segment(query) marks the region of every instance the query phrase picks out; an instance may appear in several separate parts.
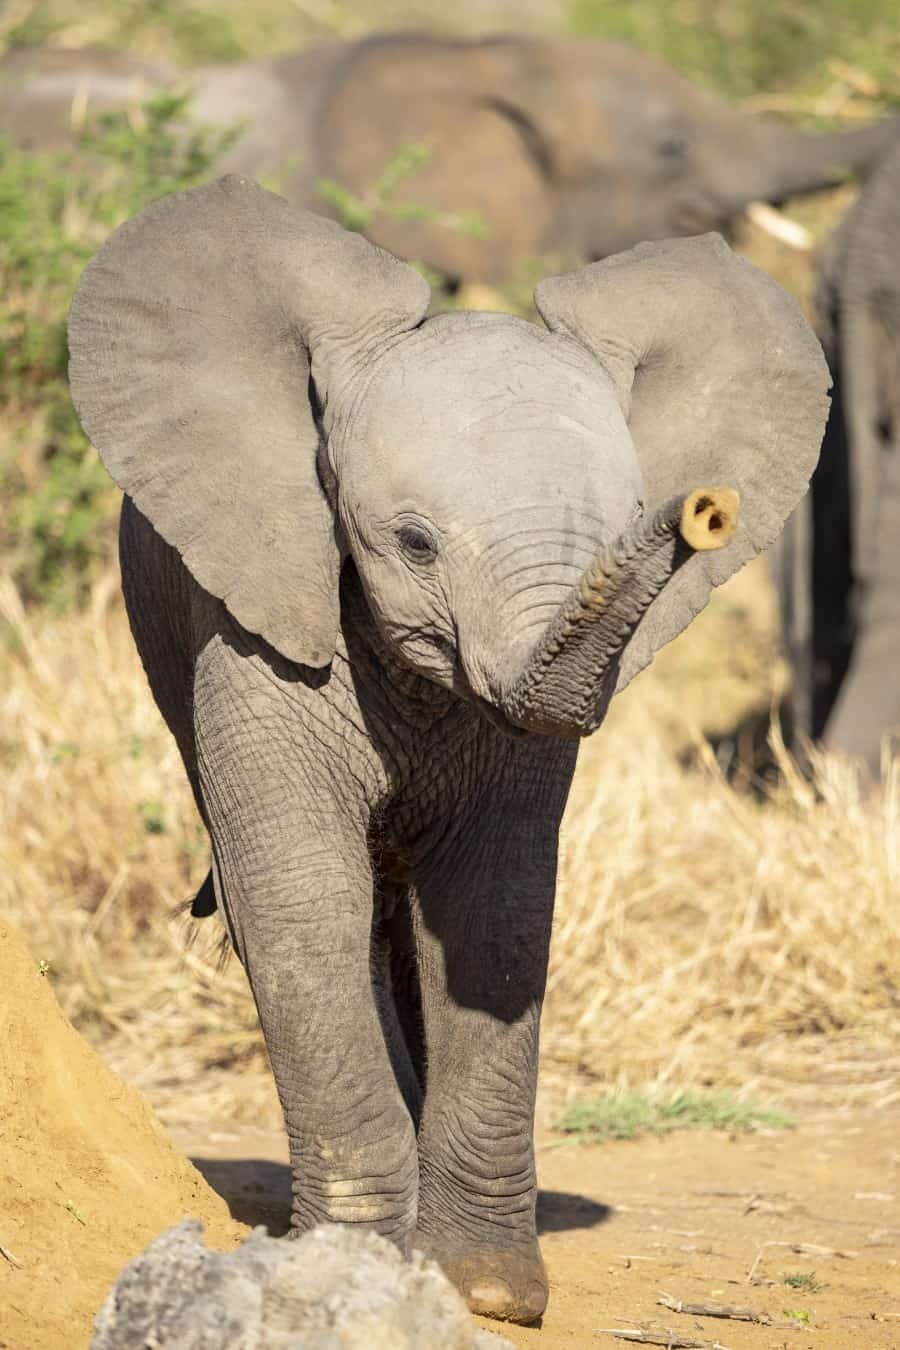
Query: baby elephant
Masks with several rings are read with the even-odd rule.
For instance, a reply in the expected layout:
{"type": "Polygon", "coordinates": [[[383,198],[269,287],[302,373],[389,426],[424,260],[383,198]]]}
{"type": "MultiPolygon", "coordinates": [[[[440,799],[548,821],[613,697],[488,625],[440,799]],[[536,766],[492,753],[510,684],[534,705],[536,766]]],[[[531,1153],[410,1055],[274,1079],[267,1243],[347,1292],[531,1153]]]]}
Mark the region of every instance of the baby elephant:
{"type": "Polygon", "coordinates": [[[133,631],[157,702],[177,741],[212,844],[214,897],[252,985],[284,1110],[294,1175],[293,1226],[301,1232],[323,1221],[362,1224],[436,1259],[476,1311],[528,1323],[544,1311],[548,1286],[536,1238],[533,1106],[561,821],[580,740],[600,726],[610,701],[704,605],[711,589],[774,539],[808,483],[826,420],[828,373],[817,342],[791,299],[714,236],[645,245],[536,288],[544,328],[506,315],[458,312],[425,318],[430,293],[419,273],[361,238],[234,177],[160,200],[114,234],[83,274],[70,317],[71,391],[84,426],[125,495],[121,526],[122,581],[133,631]]]}

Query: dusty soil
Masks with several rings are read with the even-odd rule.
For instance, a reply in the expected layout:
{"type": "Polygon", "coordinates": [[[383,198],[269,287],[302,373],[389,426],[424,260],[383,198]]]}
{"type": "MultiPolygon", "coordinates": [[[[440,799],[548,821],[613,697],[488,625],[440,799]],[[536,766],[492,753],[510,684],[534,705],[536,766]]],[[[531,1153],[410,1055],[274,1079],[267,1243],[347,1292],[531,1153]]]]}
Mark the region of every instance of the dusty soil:
{"type": "MultiPolygon", "coordinates": [[[[717,1133],[687,1133],[591,1147],[566,1143],[547,1132],[539,1136],[540,1224],[551,1284],[551,1304],[540,1328],[503,1328],[516,1344],[529,1350],[569,1350],[627,1343],[597,1334],[600,1328],[665,1329],[710,1345],[716,1342],[733,1350],[900,1350],[900,1115],[847,1114],[805,1119],[795,1131],[734,1137],[717,1133]],[[772,1319],[768,1326],[670,1312],[656,1303],[660,1290],[683,1302],[749,1308],[772,1319]],[[819,1290],[789,1288],[785,1275],[814,1274],[819,1290]],[[809,1324],[781,1326],[791,1312],[808,1316],[809,1324]]],[[[283,1228],[290,1199],[286,1147],[281,1134],[225,1132],[177,1137],[215,1188],[228,1199],[236,1219],[283,1228]]]]}
{"type": "Polygon", "coordinates": [[[40,975],[37,962],[11,930],[0,923],[0,1347],[4,1350],[78,1350],[89,1342],[92,1318],[122,1267],[157,1234],[189,1213],[205,1222],[209,1244],[226,1249],[243,1235],[225,1204],[167,1138],[143,1098],[113,1073],[64,1019],[47,979],[40,975]]]}
{"type": "MultiPolygon", "coordinates": [[[[793,1132],[737,1136],[694,1132],[589,1148],[544,1129],[539,1135],[540,1227],[553,1292],[542,1327],[507,1330],[517,1346],[539,1350],[626,1343],[597,1335],[601,1328],[666,1329],[701,1344],[741,1350],[856,1350],[900,1350],[900,1116],[871,1113],[809,1117],[793,1132]],[[750,1308],[769,1322],[751,1324],[671,1311],[657,1304],[660,1290],[684,1303],[750,1308]],[[786,1275],[815,1275],[815,1287],[790,1288],[786,1275]]],[[[109,1070],[66,1021],[34,958],[8,928],[0,925],[0,1350],[83,1350],[89,1340],[92,1317],[124,1264],[158,1233],[188,1213],[202,1219],[209,1244],[224,1249],[242,1239],[245,1224],[265,1222],[277,1233],[285,1228],[290,1198],[286,1144],[281,1132],[202,1132],[175,1137],[197,1168],[169,1141],[141,1096],[109,1070]]]]}

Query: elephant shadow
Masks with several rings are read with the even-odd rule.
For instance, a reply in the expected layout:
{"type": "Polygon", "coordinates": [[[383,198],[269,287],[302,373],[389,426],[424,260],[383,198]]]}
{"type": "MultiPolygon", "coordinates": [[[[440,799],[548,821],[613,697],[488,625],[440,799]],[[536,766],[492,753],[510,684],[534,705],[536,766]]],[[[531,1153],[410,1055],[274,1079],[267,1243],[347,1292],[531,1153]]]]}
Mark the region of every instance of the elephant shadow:
{"type": "Polygon", "coordinates": [[[195,1157],[190,1160],[212,1189],[220,1195],[227,1205],[233,1220],[251,1226],[263,1225],[272,1236],[282,1236],[289,1230],[292,1198],[291,1185],[291,1169],[286,1164],[267,1159],[253,1158],[205,1158],[195,1157]]]}
{"type": "MultiPolygon", "coordinates": [[[[194,1157],[192,1161],[210,1187],[224,1199],[234,1220],[249,1226],[263,1225],[272,1236],[282,1236],[288,1231],[291,1207],[291,1170],[286,1164],[260,1158],[218,1159],[194,1157]]],[[[540,1190],[537,1204],[537,1221],[539,1234],[544,1234],[593,1228],[608,1220],[612,1212],[610,1207],[579,1194],[552,1190],[540,1190]]]]}

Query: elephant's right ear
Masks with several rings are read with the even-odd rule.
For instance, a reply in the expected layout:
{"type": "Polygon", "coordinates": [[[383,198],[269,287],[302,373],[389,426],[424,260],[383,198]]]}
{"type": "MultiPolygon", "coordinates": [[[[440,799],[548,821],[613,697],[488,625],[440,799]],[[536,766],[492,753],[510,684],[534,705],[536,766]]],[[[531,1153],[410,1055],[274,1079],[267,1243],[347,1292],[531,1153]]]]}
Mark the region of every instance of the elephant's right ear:
{"type": "Polygon", "coordinates": [[[648,608],[620,659],[617,693],[651,660],[655,651],[678,635],[707,603],[710,591],[774,541],[806,490],[817,461],[828,412],[829,372],[817,340],[793,299],[769,277],[733,252],[719,235],[707,235],[642,244],[570,274],[541,281],[535,292],[535,304],[550,329],[568,335],[588,349],[605,371],[625,415],[641,467],[648,513],[700,487],[726,485],[740,494],[740,520],[726,547],[694,551],[648,608]]]}
{"type": "Polygon", "coordinates": [[[320,434],[312,398],[324,405],[339,396],[342,379],[390,338],[420,323],[430,299],[427,284],[413,269],[329,221],[291,208],[285,201],[238,177],[165,197],[117,230],[83,273],[68,319],[71,394],[83,426],[117,483],[180,556],[199,584],[222,601],[235,619],[289,659],[319,668],[331,662],[338,630],[340,557],[332,514],[318,478],[316,463],[320,434]]]}

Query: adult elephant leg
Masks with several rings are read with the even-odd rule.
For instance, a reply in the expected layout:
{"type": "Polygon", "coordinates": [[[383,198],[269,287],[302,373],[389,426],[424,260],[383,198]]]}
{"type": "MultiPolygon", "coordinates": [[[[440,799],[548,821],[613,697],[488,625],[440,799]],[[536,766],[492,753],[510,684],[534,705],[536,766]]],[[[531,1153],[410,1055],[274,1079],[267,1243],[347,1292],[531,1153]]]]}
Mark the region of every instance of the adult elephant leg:
{"type": "Polygon", "coordinates": [[[890,736],[896,754],[900,732],[900,439],[884,446],[878,510],[878,546],[869,580],[864,584],[853,654],[848,671],[825,732],[825,745],[863,759],[873,779],[878,780],[883,739],[890,736]]]}
{"type": "Polygon", "coordinates": [[[819,461],[812,479],[809,508],[812,519],[811,574],[812,610],[812,666],[810,684],[811,702],[808,732],[815,741],[822,737],[848,669],[853,644],[853,587],[850,506],[850,466],[841,375],[836,371],[830,412],[819,461]]]}
{"type": "Polygon", "coordinates": [[[417,893],[416,922],[427,1076],[419,1140],[419,1210],[415,1245],[438,1260],[474,1312],[525,1323],[538,1319],[547,1302],[547,1279],[538,1247],[535,1220],[536,1185],[533,1139],[539,1020],[544,990],[556,878],[558,830],[577,754],[575,744],[552,740],[509,741],[486,728],[484,766],[469,777],[470,798],[459,803],[442,830],[421,847],[414,866],[417,893]]]}
{"type": "MultiPolygon", "coordinates": [[[[897,674],[900,657],[900,389],[900,303],[891,298],[889,285],[882,294],[862,303],[856,295],[849,296],[845,305],[842,366],[850,451],[853,555],[856,611],[853,650],[849,670],[824,733],[826,745],[863,758],[873,777],[878,778],[882,736],[897,731],[900,724],[900,681],[897,674]]],[[[857,251],[852,259],[858,272],[868,279],[865,260],[857,251]]]]}
{"type": "Polygon", "coordinates": [[[877,781],[880,775],[882,745],[886,738],[890,749],[896,754],[900,742],[900,608],[895,601],[893,618],[887,615],[876,620],[863,619],[863,632],[856,645],[848,674],[837,701],[824,738],[825,745],[862,760],[872,779],[877,781]]]}
{"type": "MultiPolygon", "coordinates": [[[[367,1225],[406,1247],[415,1222],[417,1179],[415,1131],[391,1062],[372,976],[373,886],[366,836],[367,810],[352,738],[354,724],[320,694],[276,668],[251,646],[214,637],[202,653],[195,682],[195,719],[200,779],[229,925],[252,986],[284,1113],[293,1170],[292,1228],[302,1231],[324,1221],[367,1225]]],[[[332,673],[332,685],[341,685],[341,673],[332,673]]]]}

